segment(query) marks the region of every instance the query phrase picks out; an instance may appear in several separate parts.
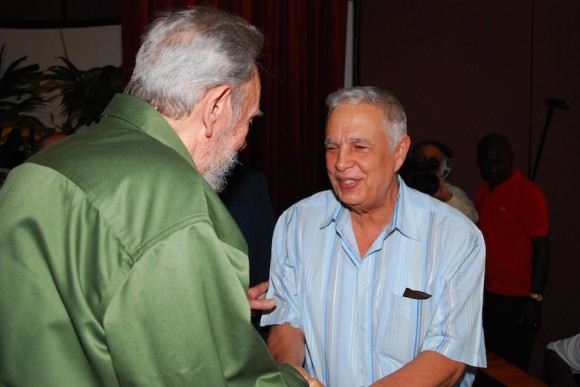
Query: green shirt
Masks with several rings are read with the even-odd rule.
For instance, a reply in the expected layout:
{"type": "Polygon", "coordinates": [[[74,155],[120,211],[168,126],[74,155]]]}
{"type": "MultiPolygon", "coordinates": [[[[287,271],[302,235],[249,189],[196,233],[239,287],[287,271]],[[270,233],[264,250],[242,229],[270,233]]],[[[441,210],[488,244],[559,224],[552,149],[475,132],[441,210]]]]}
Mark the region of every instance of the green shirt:
{"type": "Polygon", "coordinates": [[[130,385],[181,386],[307,386],[304,380],[290,365],[277,366],[261,338],[250,323],[250,311],[246,296],[249,278],[247,248],[242,235],[220,200],[200,175],[184,145],[162,116],[146,103],[129,95],[117,95],[105,111],[100,124],[84,129],[64,140],[48,147],[12,171],[0,192],[0,385],[37,386],[105,386],[130,385]]]}

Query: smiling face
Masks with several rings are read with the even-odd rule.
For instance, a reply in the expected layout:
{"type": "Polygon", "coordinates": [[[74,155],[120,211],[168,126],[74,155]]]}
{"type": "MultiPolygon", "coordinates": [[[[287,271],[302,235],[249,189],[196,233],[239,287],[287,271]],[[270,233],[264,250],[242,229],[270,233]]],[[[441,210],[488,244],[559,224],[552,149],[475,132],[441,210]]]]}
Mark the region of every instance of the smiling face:
{"type": "Polygon", "coordinates": [[[410,142],[408,136],[404,137],[391,154],[389,140],[384,127],[384,118],[379,108],[369,103],[352,104],[344,103],[334,108],[327,122],[325,146],[326,146],[326,162],[328,176],[336,194],[343,203],[356,213],[365,213],[383,209],[392,210],[396,202],[398,191],[398,183],[396,177],[396,173],[404,161],[410,142]]]}

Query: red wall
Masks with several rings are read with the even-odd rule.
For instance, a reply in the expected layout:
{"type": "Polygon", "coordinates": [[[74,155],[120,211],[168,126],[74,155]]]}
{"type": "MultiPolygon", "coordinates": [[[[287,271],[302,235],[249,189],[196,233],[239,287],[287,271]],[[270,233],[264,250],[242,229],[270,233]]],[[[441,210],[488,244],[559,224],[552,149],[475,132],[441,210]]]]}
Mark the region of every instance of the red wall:
{"type": "Polygon", "coordinates": [[[478,139],[490,132],[500,132],[509,137],[516,153],[516,166],[528,175],[528,165],[534,163],[545,122],[546,98],[559,98],[569,100],[570,111],[556,110],[550,125],[535,181],[547,195],[552,226],[550,275],[545,293],[544,322],[537,339],[530,372],[543,379],[543,351],[547,342],[580,332],[580,245],[575,238],[580,211],[577,196],[580,191],[580,176],[575,167],[580,159],[576,153],[580,150],[580,4],[577,0],[451,0],[429,1],[407,0],[360,0],[360,31],[359,84],[380,86],[395,93],[407,111],[409,133],[413,142],[428,138],[436,138],[448,144],[455,152],[455,165],[451,181],[465,190],[472,198],[481,180],[475,161],[475,150],[478,139]]]}
{"type": "Polygon", "coordinates": [[[0,26],[4,28],[32,28],[81,27],[85,26],[119,24],[121,16],[121,2],[117,0],[84,1],[50,0],[1,0],[0,5],[0,26]]]}

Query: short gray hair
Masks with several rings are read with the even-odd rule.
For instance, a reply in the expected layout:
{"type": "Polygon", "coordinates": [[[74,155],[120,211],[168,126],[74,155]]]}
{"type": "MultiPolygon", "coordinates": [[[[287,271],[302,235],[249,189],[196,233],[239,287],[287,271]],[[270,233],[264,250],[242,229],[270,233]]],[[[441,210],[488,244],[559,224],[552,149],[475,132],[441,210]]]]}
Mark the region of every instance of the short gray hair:
{"type": "Polygon", "coordinates": [[[407,133],[407,121],[405,112],[403,107],[397,98],[391,92],[375,87],[366,86],[362,87],[354,87],[341,89],[332,93],[327,97],[326,102],[329,109],[327,118],[337,106],[344,103],[353,104],[369,103],[374,105],[381,110],[384,120],[384,129],[388,137],[390,144],[390,153],[394,152],[396,146],[407,133]]]}
{"type": "Polygon", "coordinates": [[[162,114],[173,119],[178,119],[187,115],[212,87],[229,84],[232,88],[234,116],[239,116],[243,99],[240,86],[249,81],[254,74],[257,59],[260,54],[263,43],[263,34],[242,18],[211,7],[203,6],[172,12],[164,12],[149,26],[137,55],[134,72],[124,92],[144,100],[153,106],[162,114]]]}

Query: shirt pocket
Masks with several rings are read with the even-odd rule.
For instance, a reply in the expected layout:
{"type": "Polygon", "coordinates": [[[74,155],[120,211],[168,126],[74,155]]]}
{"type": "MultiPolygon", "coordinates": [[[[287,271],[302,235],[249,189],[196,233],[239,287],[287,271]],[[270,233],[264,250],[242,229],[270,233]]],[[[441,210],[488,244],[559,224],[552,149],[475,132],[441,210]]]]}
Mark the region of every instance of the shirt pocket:
{"type": "Polygon", "coordinates": [[[414,299],[391,292],[387,292],[381,302],[378,309],[376,324],[377,324],[375,347],[375,354],[382,372],[390,373],[398,369],[415,357],[420,352],[422,343],[426,336],[434,313],[434,301],[432,296],[426,299],[414,299]]]}

